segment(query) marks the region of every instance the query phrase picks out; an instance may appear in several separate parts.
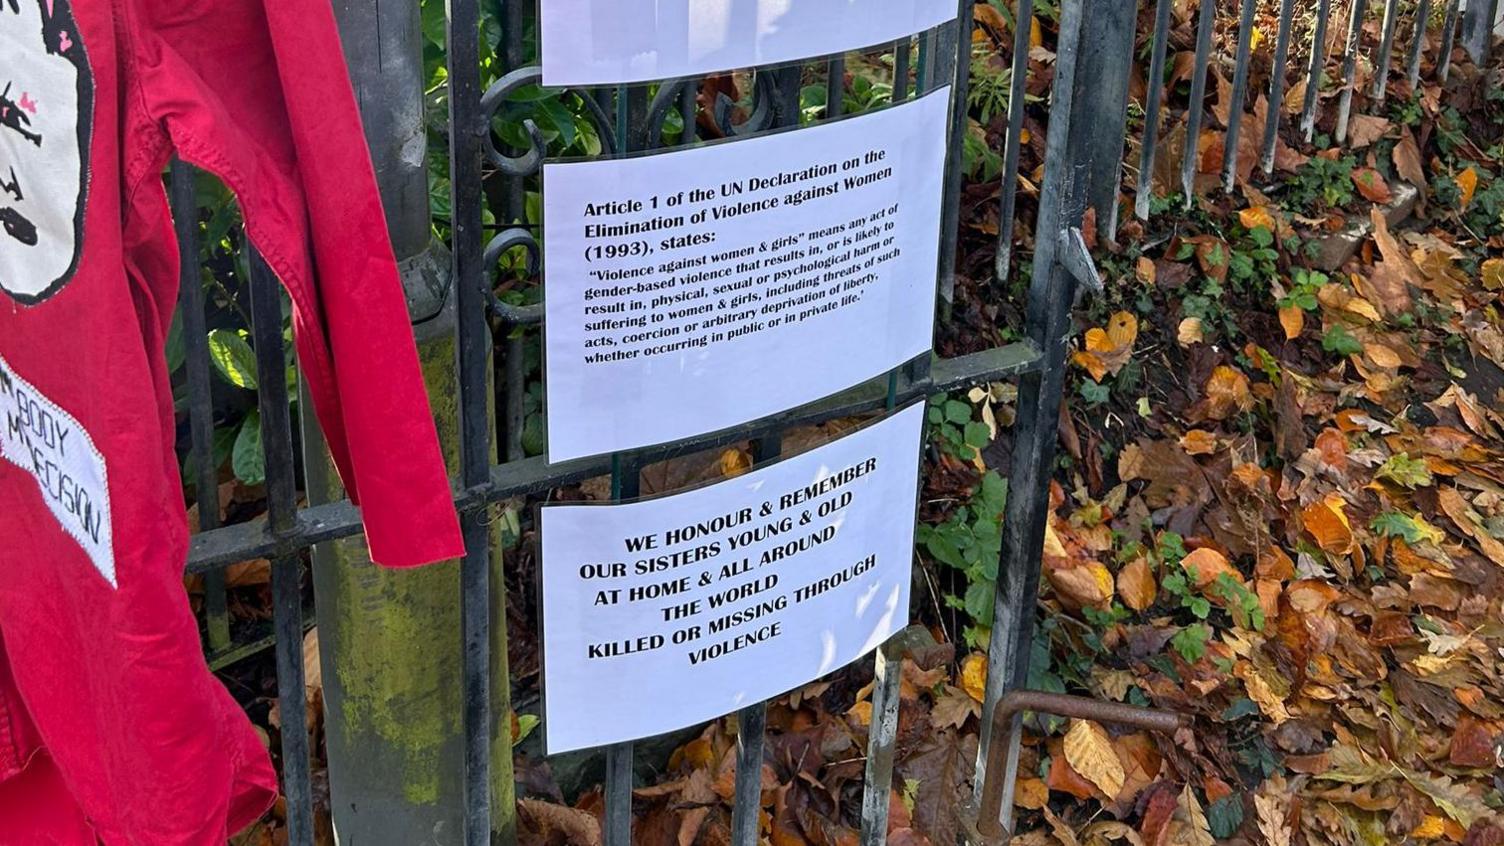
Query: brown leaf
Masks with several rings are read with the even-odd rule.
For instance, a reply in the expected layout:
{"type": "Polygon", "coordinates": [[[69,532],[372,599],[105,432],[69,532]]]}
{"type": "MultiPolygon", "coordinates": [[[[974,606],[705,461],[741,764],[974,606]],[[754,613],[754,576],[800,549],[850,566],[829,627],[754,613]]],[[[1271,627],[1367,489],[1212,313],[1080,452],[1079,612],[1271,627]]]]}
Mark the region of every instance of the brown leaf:
{"type": "Polygon", "coordinates": [[[1157,585],[1146,558],[1139,556],[1122,568],[1116,579],[1117,589],[1125,604],[1134,611],[1142,611],[1153,605],[1157,595],[1157,585]]]}
{"type": "Polygon", "coordinates": [[[1459,720],[1450,742],[1448,759],[1454,766],[1478,768],[1490,768],[1503,765],[1499,763],[1493,736],[1486,725],[1469,715],[1464,714],[1459,720]]]}
{"type": "Polygon", "coordinates": [[[1235,411],[1246,411],[1252,408],[1253,402],[1249,380],[1243,373],[1229,366],[1223,365],[1217,367],[1212,373],[1205,387],[1205,415],[1208,419],[1219,420],[1225,419],[1235,411]]]}
{"type": "Polygon", "coordinates": [[[1184,434],[1180,440],[1181,447],[1190,455],[1209,455],[1215,453],[1217,448],[1217,439],[1214,434],[1202,429],[1192,429],[1184,434]]]}
{"type": "Polygon", "coordinates": [[[1470,206],[1478,184],[1478,175],[1476,169],[1470,166],[1458,174],[1454,179],[1460,190],[1460,210],[1465,211],[1470,206]]]}
{"type": "Polygon", "coordinates": [[[1425,192],[1427,182],[1422,165],[1418,144],[1413,133],[1408,128],[1403,131],[1399,142],[1393,150],[1392,159],[1398,175],[1411,185],[1425,192]]]}
{"type": "Polygon", "coordinates": [[[1381,138],[1389,129],[1391,125],[1390,121],[1385,118],[1360,114],[1356,114],[1351,117],[1349,125],[1348,142],[1353,149],[1358,149],[1368,146],[1381,138]]]}
{"type": "Polygon", "coordinates": [[[1225,573],[1238,582],[1242,582],[1241,573],[1231,565],[1227,558],[1220,552],[1210,547],[1203,547],[1193,551],[1183,559],[1182,564],[1195,587],[1199,590],[1204,590],[1225,573]]]}
{"type": "Polygon", "coordinates": [[[1322,500],[1311,504],[1301,511],[1302,525],[1324,552],[1335,555],[1349,555],[1355,547],[1354,537],[1345,512],[1345,502],[1339,494],[1333,493],[1322,500]]]}

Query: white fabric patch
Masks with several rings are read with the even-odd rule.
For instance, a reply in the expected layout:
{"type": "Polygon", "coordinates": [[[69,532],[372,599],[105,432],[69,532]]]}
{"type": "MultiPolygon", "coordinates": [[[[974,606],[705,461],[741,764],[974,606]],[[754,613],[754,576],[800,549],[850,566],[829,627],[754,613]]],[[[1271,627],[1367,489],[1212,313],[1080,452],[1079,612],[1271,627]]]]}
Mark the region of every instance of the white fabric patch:
{"type": "Polygon", "coordinates": [[[112,587],[117,587],[112,538],[111,515],[106,464],[88,434],[73,417],[44,396],[12,370],[4,358],[0,356],[0,456],[34,477],[47,505],[63,529],[79,543],[95,567],[112,587]]]}

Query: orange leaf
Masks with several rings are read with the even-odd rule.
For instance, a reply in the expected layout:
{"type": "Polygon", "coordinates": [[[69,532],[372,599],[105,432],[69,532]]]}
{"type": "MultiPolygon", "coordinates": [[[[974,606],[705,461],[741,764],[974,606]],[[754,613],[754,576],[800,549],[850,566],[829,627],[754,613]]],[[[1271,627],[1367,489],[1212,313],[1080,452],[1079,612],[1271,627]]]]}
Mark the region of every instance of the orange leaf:
{"type": "Polygon", "coordinates": [[[1328,554],[1347,555],[1353,551],[1355,544],[1350,525],[1345,513],[1345,502],[1339,494],[1334,493],[1306,507],[1301,512],[1302,524],[1307,532],[1316,540],[1319,547],[1328,554]]]}
{"type": "Polygon", "coordinates": [[[1478,183],[1478,176],[1476,170],[1472,167],[1468,167],[1456,176],[1455,180],[1461,192],[1460,205],[1459,211],[1465,211],[1472,202],[1478,183]]]}
{"type": "Polygon", "coordinates": [[[1196,589],[1204,589],[1217,580],[1220,575],[1227,574],[1240,584],[1243,580],[1241,573],[1231,565],[1227,558],[1221,552],[1209,547],[1202,547],[1193,551],[1181,561],[1196,589]]]}
{"type": "Polygon", "coordinates": [[[1116,582],[1118,591],[1126,605],[1134,611],[1142,611],[1151,606],[1157,597],[1157,586],[1146,559],[1139,556],[1125,566],[1118,574],[1116,582]]]}
{"type": "Polygon", "coordinates": [[[983,702],[987,672],[987,657],[980,654],[971,654],[963,662],[961,670],[961,686],[976,702],[983,702]]]}
{"type": "Polygon", "coordinates": [[[1297,306],[1288,306],[1279,308],[1278,314],[1280,323],[1284,330],[1287,340],[1292,340],[1300,336],[1303,330],[1305,317],[1304,311],[1297,306]]]}
{"type": "Polygon", "coordinates": [[[1205,389],[1207,404],[1207,416],[1212,419],[1223,420],[1235,410],[1249,410],[1253,404],[1249,380],[1246,376],[1234,368],[1224,365],[1215,368],[1208,381],[1205,389]]]}
{"type": "Polygon", "coordinates": [[[1206,430],[1196,429],[1188,432],[1181,438],[1180,443],[1187,453],[1191,455],[1207,455],[1212,454],[1216,451],[1217,443],[1216,436],[1206,430]]]}
{"type": "Polygon", "coordinates": [[[1275,222],[1267,207],[1263,206],[1253,206],[1239,212],[1239,219],[1243,226],[1250,230],[1262,228],[1273,232],[1276,227],[1275,222]]]}
{"type": "Polygon", "coordinates": [[[1372,202],[1379,203],[1386,203],[1391,199],[1392,194],[1387,184],[1379,173],[1371,168],[1360,168],[1352,171],[1351,177],[1361,195],[1372,202]]]}

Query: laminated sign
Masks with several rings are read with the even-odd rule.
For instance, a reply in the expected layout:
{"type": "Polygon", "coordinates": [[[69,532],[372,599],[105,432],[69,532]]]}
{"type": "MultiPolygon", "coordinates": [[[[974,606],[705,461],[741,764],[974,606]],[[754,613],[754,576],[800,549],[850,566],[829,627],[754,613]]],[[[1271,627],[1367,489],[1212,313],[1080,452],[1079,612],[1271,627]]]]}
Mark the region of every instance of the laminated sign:
{"type": "Polygon", "coordinates": [[[812,402],[884,373],[931,349],[949,94],[943,89],[906,104],[801,130],[641,157],[545,165],[545,346],[548,455],[551,462],[662,443],[715,431],[812,402]]]}
{"type": "Polygon", "coordinates": [[[865,655],[907,625],[924,403],[917,404],[822,447],[733,479],[664,498],[624,504],[551,506],[542,509],[545,735],[549,754],[640,738],[694,725],[805,684],[865,655]]]}
{"type": "Polygon", "coordinates": [[[550,86],[578,86],[659,80],[784,62],[857,49],[905,38],[955,18],[958,6],[955,0],[540,0],[543,82],[550,86]]]}

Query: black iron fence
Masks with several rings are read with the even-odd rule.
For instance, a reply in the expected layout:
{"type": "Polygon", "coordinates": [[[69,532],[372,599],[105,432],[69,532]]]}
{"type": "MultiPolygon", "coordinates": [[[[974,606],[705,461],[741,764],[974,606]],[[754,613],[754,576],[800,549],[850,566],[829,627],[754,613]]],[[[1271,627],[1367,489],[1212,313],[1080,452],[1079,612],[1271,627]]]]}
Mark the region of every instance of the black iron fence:
{"type": "MultiPolygon", "coordinates": [[[[512,96],[540,81],[539,68],[521,65],[525,7],[517,0],[500,5],[501,54],[512,69],[484,91],[479,70],[480,0],[450,0],[447,12],[451,276],[459,414],[459,470],[455,490],[467,547],[458,589],[463,657],[463,841],[478,845],[493,841],[493,734],[499,715],[492,712],[491,678],[494,605],[491,525],[495,503],[610,474],[614,498],[635,497],[644,467],[688,452],[751,441],[756,462],[775,460],[790,426],[895,408],[908,400],[1001,380],[1017,380],[1018,404],[976,788],[993,778],[992,795],[1009,797],[1017,759],[1018,718],[1007,738],[990,736],[998,704],[1025,684],[1073,302],[1078,288],[1100,286],[1081,228],[1089,207],[1097,210],[1098,236],[1115,233],[1128,123],[1127,71],[1139,42],[1149,49],[1133,212],[1147,219],[1156,191],[1194,201],[1202,173],[1198,142],[1207,110],[1209,68],[1232,68],[1232,96],[1220,170],[1221,187],[1230,191],[1238,180],[1241,134],[1261,131],[1257,170],[1269,176],[1280,144],[1310,141],[1319,129],[1341,143],[1359,110],[1380,108],[1396,89],[1447,81],[1458,36],[1477,56],[1486,48],[1497,1],[1471,3],[1388,0],[1376,11],[1364,0],[1322,0],[1317,8],[1287,0],[1199,0],[1188,98],[1166,87],[1168,45],[1179,2],[1159,0],[1141,32],[1135,4],[1017,1],[1008,12],[1025,23],[1047,5],[1059,15],[1050,100],[1033,110],[1049,115],[1023,340],[957,359],[923,357],[838,396],[749,424],[631,453],[552,464],[524,450],[526,396],[525,345],[542,322],[542,307],[507,304],[493,290],[502,257],[522,250],[535,271],[541,254],[535,232],[521,222],[527,181],[537,175],[547,152],[537,132],[526,126],[532,148],[508,149],[497,141],[497,116],[512,96]],[[1251,90],[1256,13],[1278,6],[1266,90],[1251,90]],[[1155,182],[1167,115],[1186,128],[1177,186],[1155,182]],[[488,172],[504,175],[500,230],[488,237],[483,190],[488,172]],[[1295,138],[1281,133],[1285,98],[1299,84],[1305,87],[1295,138]],[[1263,127],[1246,127],[1248,105],[1262,95],[1268,102],[1263,127]],[[985,772],[990,746],[1008,743],[1004,772],[985,772]],[[1231,31],[1231,51],[1213,51],[1218,26],[1231,31]],[[1389,58],[1397,48],[1406,56],[1403,74],[1389,73],[1389,58]],[[1366,91],[1357,86],[1363,65],[1372,68],[1366,91]],[[1339,104],[1333,118],[1319,106],[1334,97],[1339,104]],[[1372,20],[1378,38],[1363,37],[1372,20]],[[1346,36],[1330,51],[1334,31],[1346,36]]],[[[272,560],[273,626],[281,718],[283,776],[290,844],[313,843],[308,737],[304,731],[302,578],[309,549],[361,533],[359,512],[345,501],[300,507],[277,281],[251,256],[251,305],[268,514],[264,522],[218,526],[209,358],[196,260],[194,198],[186,170],[174,169],[173,196],[184,263],[182,302],[192,454],[202,506],[187,570],[203,576],[208,651],[223,663],[258,645],[231,642],[223,568],[251,557],[272,560]]],[[[758,69],[744,121],[724,98],[702,102],[700,79],[571,93],[609,154],[695,144],[702,121],[730,138],[842,116],[845,66],[840,56],[810,64],[758,69]],[[827,105],[813,119],[801,113],[799,91],[810,79],[825,80],[827,105]],[[682,130],[666,144],[668,115],[676,113],[682,130]]],[[[973,0],[960,0],[957,22],[871,51],[893,70],[890,104],[948,85],[954,86],[937,291],[943,320],[954,288],[973,10],[973,0]]],[[[862,844],[884,842],[897,726],[898,656],[887,646],[877,652],[862,822],[862,844]]],[[[1014,223],[1030,61],[1030,26],[1016,25],[995,270],[1000,280],[1016,272],[1014,223]]],[[[764,704],[739,711],[733,843],[757,844],[764,704]]],[[[606,750],[606,843],[630,841],[633,747],[629,742],[606,750]]]]}

